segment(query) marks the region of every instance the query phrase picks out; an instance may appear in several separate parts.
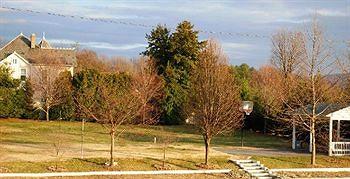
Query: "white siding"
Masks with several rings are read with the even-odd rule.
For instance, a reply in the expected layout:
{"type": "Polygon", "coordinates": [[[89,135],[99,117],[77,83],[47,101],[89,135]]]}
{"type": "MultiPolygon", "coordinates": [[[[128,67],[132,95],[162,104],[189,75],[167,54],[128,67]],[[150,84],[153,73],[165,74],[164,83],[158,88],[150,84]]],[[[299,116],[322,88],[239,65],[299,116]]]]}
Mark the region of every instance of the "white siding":
{"type": "Polygon", "coordinates": [[[16,53],[14,51],[14,53],[10,55],[6,58],[4,60],[0,61],[0,65],[6,65],[10,70],[12,74],[12,77],[16,79],[20,79],[21,77],[21,70],[24,69],[26,70],[26,75],[27,79],[30,75],[31,71],[31,65],[29,64],[22,58],[16,53]]]}

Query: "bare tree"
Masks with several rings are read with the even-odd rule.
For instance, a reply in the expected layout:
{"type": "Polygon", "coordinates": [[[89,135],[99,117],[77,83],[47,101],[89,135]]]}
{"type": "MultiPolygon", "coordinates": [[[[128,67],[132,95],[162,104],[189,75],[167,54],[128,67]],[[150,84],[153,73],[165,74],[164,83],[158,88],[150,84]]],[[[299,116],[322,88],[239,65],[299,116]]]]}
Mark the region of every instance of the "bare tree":
{"type": "Polygon", "coordinates": [[[170,166],[166,165],[166,157],[167,151],[170,145],[171,145],[178,141],[178,138],[176,134],[174,133],[164,132],[164,126],[161,126],[161,129],[162,133],[158,134],[160,135],[155,138],[154,144],[159,143],[160,147],[162,150],[162,166],[154,165],[156,169],[164,170],[171,169],[170,166]]]}
{"type": "Polygon", "coordinates": [[[64,168],[60,168],[59,165],[59,164],[62,160],[65,150],[68,141],[64,134],[64,130],[62,129],[61,120],[62,119],[59,119],[57,128],[52,134],[52,138],[56,139],[54,140],[52,140],[52,145],[54,149],[54,156],[56,159],[55,164],[54,166],[50,166],[49,169],[53,171],[57,171],[64,170],[64,168]]]}
{"type": "Polygon", "coordinates": [[[138,116],[139,121],[135,121],[140,124],[150,124],[158,122],[161,112],[158,102],[160,101],[163,96],[162,94],[163,82],[160,77],[156,74],[155,68],[150,59],[146,57],[140,58],[135,66],[136,69],[133,71],[137,72],[134,74],[135,78],[139,83],[137,83],[138,87],[136,88],[140,89],[140,101],[142,104],[142,109],[140,112],[140,116],[138,116]]]}
{"type": "Polygon", "coordinates": [[[46,115],[46,120],[49,121],[50,119],[50,109],[55,106],[60,105],[65,94],[64,94],[59,90],[68,86],[63,85],[67,81],[58,80],[61,73],[66,71],[71,68],[54,56],[48,56],[41,56],[36,59],[38,59],[37,63],[33,66],[31,79],[33,83],[34,92],[34,99],[41,102],[36,104],[37,109],[43,111],[46,115]]]}
{"type": "Polygon", "coordinates": [[[271,61],[283,74],[286,78],[289,74],[291,74],[297,70],[297,67],[300,62],[304,52],[303,44],[304,44],[303,34],[299,32],[294,32],[283,30],[281,30],[272,36],[272,46],[273,44],[272,52],[272,56],[271,61]]]}
{"type": "Polygon", "coordinates": [[[285,95],[284,91],[283,76],[280,71],[272,66],[263,66],[257,71],[253,73],[252,78],[252,83],[253,89],[257,90],[254,92],[257,96],[263,105],[262,106],[264,110],[266,117],[274,118],[278,117],[282,112],[283,114],[283,101],[281,97],[285,95]]]}
{"type": "Polygon", "coordinates": [[[130,123],[134,118],[140,114],[143,105],[141,101],[144,91],[143,85],[139,85],[140,81],[138,79],[124,73],[120,74],[116,73],[104,73],[95,75],[93,78],[85,78],[85,80],[89,80],[90,86],[86,86],[78,91],[75,97],[75,100],[78,105],[87,115],[103,125],[110,135],[110,166],[114,166],[114,155],[113,157],[116,135],[120,135],[117,130],[122,124],[130,123]]]}
{"type": "Polygon", "coordinates": [[[107,63],[100,58],[94,51],[90,50],[83,49],[83,50],[78,51],[76,55],[77,61],[77,67],[75,70],[77,73],[83,70],[92,69],[94,69],[98,71],[108,71],[108,67],[107,63]]]}
{"type": "Polygon", "coordinates": [[[232,131],[242,126],[242,115],[239,111],[240,104],[239,90],[234,81],[230,73],[228,64],[227,63],[227,59],[222,53],[222,51],[216,43],[212,41],[209,41],[208,45],[200,54],[198,63],[193,71],[191,79],[191,89],[189,99],[190,102],[187,108],[187,112],[193,120],[193,123],[198,126],[203,137],[205,145],[205,165],[208,165],[210,144],[213,137],[217,135],[232,131]]]}
{"type": "MultiPolygon", "coordinates": [[[[314,21],[311,26],[311,30],[304,33],[300,32],[302,40],[298,45],[297,49],[301,49],[299,55],[299,51],[293,52],[293,56],[300,56],[299,60],[296,66],[297,71],[292,72],[288,78],[283,78],[284,87],[282,87],[284,95],[279,96],[285,106],[284,117],[289,116],[289,122],[293,122],[305,130],[310,132],[311,141],[312,147],[311,164],[316,164],[316,124],[321,123],[326,111],[333,105],[339,101],[339,95],[334,95],[334,94],[338,87],[337,85],[338,79],[328,80],[329,75],[334,73],[338,70],[335,66],[336,60],[333,55],[334,54],[331,47],[324,38],[323,33],[318,23],[314,21]]],[[[279,68],[284,75],[284,70],[279,68]]],[[[273,47],[273,51],[275,51],[277,47],[273,47]]],[[[285,44],[289,42],[281,42],[285,44]]]]}
{"type": "Polygon", "coordinates": [[[344,75],[343,82],[344,80],[345,94],[345,101],[350,102],[350,42],[347,44],[347,48],[345,53],[346,54],[341,57],[342,61],[339,63],[340,68],[342,72],[341,74],[344,75]]]}

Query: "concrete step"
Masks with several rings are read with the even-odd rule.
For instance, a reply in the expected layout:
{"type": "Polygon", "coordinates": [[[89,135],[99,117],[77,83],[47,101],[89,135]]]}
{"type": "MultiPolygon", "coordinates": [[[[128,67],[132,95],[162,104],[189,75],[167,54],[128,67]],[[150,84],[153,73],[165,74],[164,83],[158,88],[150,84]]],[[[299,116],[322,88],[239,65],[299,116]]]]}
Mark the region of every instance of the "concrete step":
{"type": "Polygon", "coordinates": [[[250,167],[244,167],[245,170],[252,170],[261,169],[265,169],[263,167],[259,166],[254,166],[250,167]]]}
{"type": "Polygon", "coordinates": [[[257,179],[273,179],[273,177],[257,177],[257,179]]]}
{"type": "Polygon", "coordinates": [[[266,171],[261,169],[255,170],[249,170],[243,169],[249,173],[269,173],[267,172],[266,171]]]}
{"type": "Polygon", "coordinates": [[[240,165],[242,167],[252,167],[261,166],[259,164],[255,163],[247,163],[243,164],[237,164],[240,165]]]}
{"type": "Polygon", "coordinates": [[[250,160],[230,160],[233,162],[237,165],[244,171],[248,173],[252,178],[265,179],[274,179],[279,178],[279,177],[271,173],[268,168],[267,168],[262,164],[258,161],[250,160]]]}
{"type": "Polygon", "coordinates": [[[251,162],[255,163],[257,161],[251,160],[234,160],[239,162],[237,163],[253,163],[251,162]]]}
{"type": "Polygon", "coordinates": [[[266,176],[267,177],[271,175],[268,173],[250,173],[251,176],[256,177],[265,177],[266,176]]]}

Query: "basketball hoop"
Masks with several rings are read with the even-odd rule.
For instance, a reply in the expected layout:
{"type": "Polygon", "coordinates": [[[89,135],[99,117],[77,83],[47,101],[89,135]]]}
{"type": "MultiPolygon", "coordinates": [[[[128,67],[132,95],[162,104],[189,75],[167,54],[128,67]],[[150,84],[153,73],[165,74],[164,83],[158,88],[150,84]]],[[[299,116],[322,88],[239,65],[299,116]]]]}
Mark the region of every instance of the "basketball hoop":
{"type": "Polygon", "coordinates": [[[253,102],[251,101],[243,101],[242,104],[241,108],[240,106],[240,111],[245,113],[246,115],[250,115],[250,114],[253,110],[253,102]]]}

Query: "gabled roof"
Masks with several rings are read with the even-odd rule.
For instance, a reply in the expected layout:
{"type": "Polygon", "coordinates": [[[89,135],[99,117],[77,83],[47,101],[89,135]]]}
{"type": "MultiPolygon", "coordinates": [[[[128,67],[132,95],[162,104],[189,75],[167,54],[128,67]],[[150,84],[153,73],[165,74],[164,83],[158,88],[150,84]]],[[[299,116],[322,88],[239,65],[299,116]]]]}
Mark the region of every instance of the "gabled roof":
{"type": "MultiPolygon", "coordinates": [[[[316,111],[314,112],[318,115],[319,113],[321,117],[329,117],[328,115],[336,112],[350,105],[348,104],[335,104],[325,103],[321,103],[316,106],[316,111]]],[[[312,114],[312,105],[308,105],[303,108],[300,108],[296,110],[296,114],[303,115],[307,114],[310,115],[312,114]]]]}
{"type": "Polygon", "coordinates": [[[43,37],[43,39],[39,42],[38,46],[39,44],[40,48],[52,48],[48,41],[43,37]]]}
{"type": "Polygon", "coordinates": [[[13,55],[20,59],[26,63],[29,64],[29,63],[26,59],[21,56],[15,51],[15,52],[8,56],[9,57],[13,55]]]}
{"type": "Polygon", "coordinates": [[[341,109],[328,114],[327,117],[329,117],[333,119],[340,120],[350,120],[350,106],[346,107],[341,109]]]}
{"type": "Polygon", "coordinates": [[[76,61],[76,56],[75,49],[71,48],[52,48],[50,44],[43,38],[39,45],[35,45],[35,48],[31,48],[31,42],[29,38],[25,36],[21,33],[8,43],[0,49],[0,60],[2,60],[16,51],[21,57],[25,58],[28,62],[32,63],[36,63],[37,62],[37,58],[41,56],[53,56],[59,60],[63,61],[67,64],[73,65],[76,61]]]}

